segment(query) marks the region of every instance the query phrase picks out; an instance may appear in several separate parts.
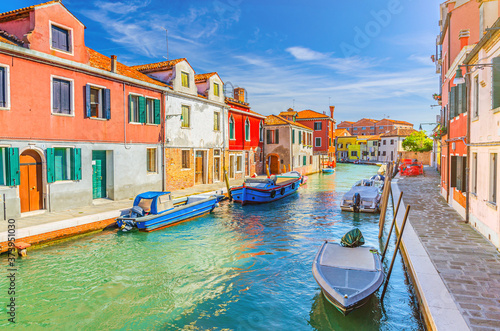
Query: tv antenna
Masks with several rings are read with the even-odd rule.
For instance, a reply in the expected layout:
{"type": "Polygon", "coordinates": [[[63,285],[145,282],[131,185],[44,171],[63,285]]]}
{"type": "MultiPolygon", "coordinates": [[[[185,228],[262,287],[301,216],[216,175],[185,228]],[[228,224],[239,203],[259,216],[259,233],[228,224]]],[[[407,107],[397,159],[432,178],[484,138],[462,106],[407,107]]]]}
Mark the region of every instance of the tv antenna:
{"type": "Polygon", "coordinates": [[[162,27],[163,30],[164,28],[166,35],[166,56],[167,54],[166,58],[164,55],[163,58],[165,58],[168,62],[169,58],[169,54],[168,37],[168,30],[166,28],[162,27]]]}

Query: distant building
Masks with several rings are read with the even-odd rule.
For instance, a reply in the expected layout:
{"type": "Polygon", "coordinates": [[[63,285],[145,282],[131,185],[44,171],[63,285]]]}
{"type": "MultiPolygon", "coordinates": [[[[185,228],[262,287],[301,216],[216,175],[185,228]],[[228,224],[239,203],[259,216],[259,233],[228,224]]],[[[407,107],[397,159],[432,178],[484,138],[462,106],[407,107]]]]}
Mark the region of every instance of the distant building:
{"type": "Polygon", "coordinates": [[[413,128],[413,124],[405,121],[395,120],[385,118],[381,120],[377,120],[373,119],[364,118],[356,122],[344,121],[337,125],[337,128],[342,128],[347,130],[353,135],[378,135],[384,133],[386,133],[398,128],[407,129],[413,128]]]}
{"type": "MultiPolygon", "coordinates": [[[[357,145],[357,136],[345,135],[340,135],[342,136],[337,136],[336,141],[337,161],[346,160],[353,158],[356,160],[358,156],[357,150],[356,148],[356,152],[353,156],[349,151],[349,147],[354,145],[357,145]]],[[[351,147],[351,151],[353,150],[352,147],[351,147]]],[[[343,130],[341,129],[336,129],[339,130],[343,130]]]]}
{"type": "Polygon", "coordinates": [[[413,129],[402,129],[398,128],[386,133],[380,135],[380,139],[381,141],[379,147],[380,154],[379,161],[389,162],[396,161],[399,157],[399,153],[403,151],[402,143],[406,137],[417,131],[413,129]]]}
{"type": "Polygon", "coordinates": [[[313,157],[313,130],[299,123],[291,121],[279,115],[271,115],[266,117],[265,122],[265,130],[266,134],[263,149],[266,162],[266,166],[270,174],[277,174],[292,170],[296,170],[303,174],[306,174],[319,171],[319,156],[313,157]]]}

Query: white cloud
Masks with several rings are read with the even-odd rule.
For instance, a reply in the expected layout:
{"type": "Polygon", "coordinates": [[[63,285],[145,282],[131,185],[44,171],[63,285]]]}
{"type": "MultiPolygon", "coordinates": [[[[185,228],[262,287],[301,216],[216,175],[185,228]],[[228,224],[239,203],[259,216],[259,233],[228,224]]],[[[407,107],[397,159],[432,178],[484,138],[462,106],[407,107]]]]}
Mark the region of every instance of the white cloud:
{"type": "Polygon", "coordinates": [[[329,55],[306,48],[298,46],[294,46],[296,47],[290,47],[285,50],[288,52],[297,59],[299,60],[308,61],[313,61],[326,59],[329,55]]]}

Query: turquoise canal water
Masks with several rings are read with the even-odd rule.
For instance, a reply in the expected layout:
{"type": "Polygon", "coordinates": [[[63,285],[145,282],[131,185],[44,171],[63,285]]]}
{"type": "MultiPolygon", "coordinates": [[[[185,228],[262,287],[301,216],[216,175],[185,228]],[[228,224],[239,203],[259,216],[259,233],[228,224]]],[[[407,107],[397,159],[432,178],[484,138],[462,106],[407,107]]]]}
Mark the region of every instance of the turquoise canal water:
{"type": "MultiPolygon", "coordinates": [[[[424,328],[404,268],[398,255],[384,303],[379,302],[379,291],[367,305],[345,317],[326,301],[312,275],[311,268],[313,259],[323,240],[339,240],[342,235],[354,227],[361,228],[367,244],[381,248],[378,238],[378,215],[356,214],[340,212],[339,203],[342,195],[357,180],[375,174],[378,167],[340,164],[335,174],[309,176],[309,182],[296,194],[273,204],[250,206],[224,203],[210,215],[163,230],[150,233],[120,233],[108,231],[30,251],[28,257],[18,260],[17,291],[17,329],[98,330],[116,329],[179,330],[227,330],[416,330],[424,328]]],[[[8,326],[5,307],[7,295],[7,277],[0,277],[2,305],[0,327],[8,326]]],[[[392,256],[394,240],[387,256],[392,256]]],[[[6,266],[5,254],[0,260],[6,266]]]]}

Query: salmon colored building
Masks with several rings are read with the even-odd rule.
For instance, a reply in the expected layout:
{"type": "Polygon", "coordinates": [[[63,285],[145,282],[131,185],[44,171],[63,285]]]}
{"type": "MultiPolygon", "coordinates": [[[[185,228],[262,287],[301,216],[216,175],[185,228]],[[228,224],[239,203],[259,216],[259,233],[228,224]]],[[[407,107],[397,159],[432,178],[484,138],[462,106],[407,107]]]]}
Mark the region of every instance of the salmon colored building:
{"type": "Polygon", "coordinates": [[[467,103],[466,84],[455,85],[454,80],[458,66],[462,64],[467,55],[479,40],[480,34],[480,8],[477,1],[446,1],[440,5],[440,33],[437,37],[436,71],[440,74],[440,90],[438,94],[441,98],[441,126],[445,127],[447,133],[441,138],[441,193],[451,205],[465,218],[467,182],[466,173],[468,161],[466,144],[467,134],[467,103]]]}
{"type": "Polygon", "coordinates": [[[296,121],[299,123],[312,129],[313,129],[313,151],[314,155],[320,155],[322,159],[321,162],[326,162],[335,161],[335,131],[334,106],[329,107],[330,114],[321,113],[311,110],[305,110],[297,112],[296,121]]]}
{"type": "Polygon", "coordinates": [[[356,122],[348,121],[343,121],[337,125],[337,128],[342,128],[347,130],[353,135],[377,135],[389,132],[395,129],[413,129],[413,124],[405,121],[389,119],[387,118],[380,120],[371,119],[367,118],[363,118],[356,122]]]}
{"type": "Polygon", "coordinates": [[[105,198],[115,200],[130,198],[143,191],[162,189],[161,156],[162,152],[164,93],[169,90],[168,86],[118,62],[115,56],[107,57],[85,46],[85,26],[60,2],[52,1],[45,3],[0,14],[0,29],[6,32],[0,39],[0,74],[4,91],[0,113],[0,194],[7,216],[14,218],[29,212],[64,210],[92,204],[95,200],[105,198]]]}
{"type": "Polygon", "coordinates": [[[264,166],[264,158],[262,149],[264,141],[264,124],[265,116],[259,114],[251,110],[250,106],[245,100],[246,89],[238,87],[234,89],[234,98],[226,97],[225,101],[228,107],[229,143],[229,148],[228,173],[230,179],[236,178],[237,179],[259,174],[265,173],[264,166]]]}

